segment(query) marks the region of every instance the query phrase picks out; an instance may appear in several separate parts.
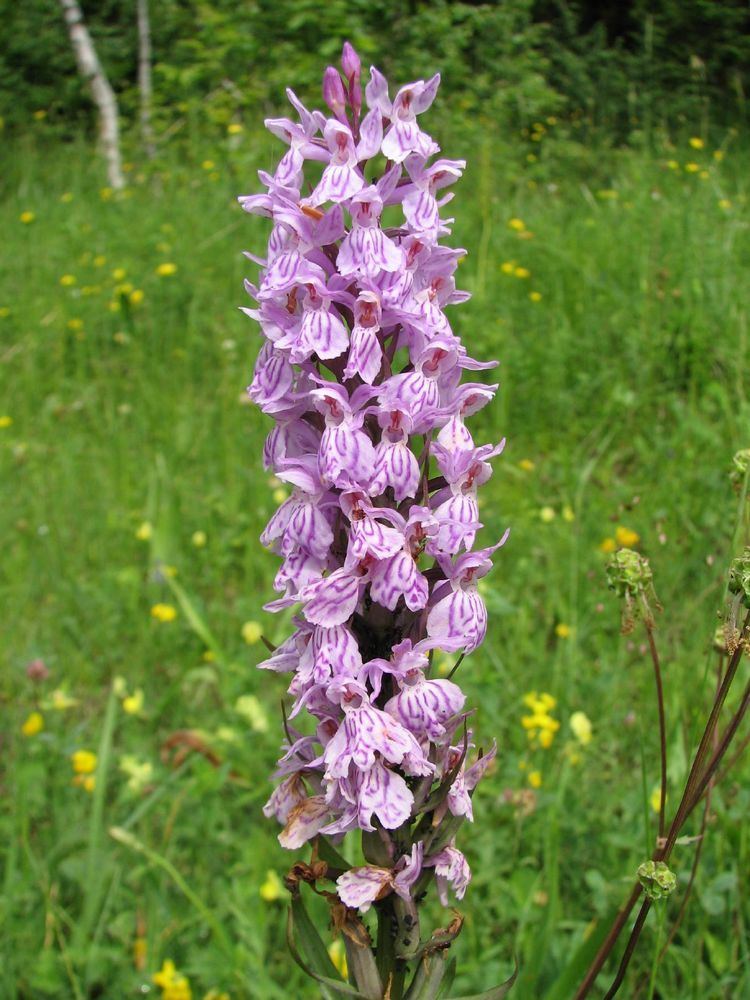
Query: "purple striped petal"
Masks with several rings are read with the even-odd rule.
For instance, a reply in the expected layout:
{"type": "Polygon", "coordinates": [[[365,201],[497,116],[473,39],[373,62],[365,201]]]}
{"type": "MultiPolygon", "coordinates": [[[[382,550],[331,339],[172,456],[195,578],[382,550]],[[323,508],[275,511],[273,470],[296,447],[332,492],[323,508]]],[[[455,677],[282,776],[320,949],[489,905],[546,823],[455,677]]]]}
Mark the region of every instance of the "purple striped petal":
{"type": "Polygon", "coordinates": [[[467,591],[459,590],[440,600],[431,610],[427,619],[427,634],[431,637],[441,639],[464,639],[464,649],[468,654],[480,645],[486,633],[487,623],[487,612],[483,601],[476,591],[467,591]]]}
{"type": "Polygon", "coordinates": [[[343,322],[334,312],[322,309],[306,310],[303,316],[300,333],[300,340],[306,350],[302,358],[292,356],[294,360],[305,360],[314,352],[320,359],[329,359],[337,357],[345,351],[349,342],[348,332],[343,322]]]}
{"type": "Polygon", "coordinates": [[[342,568],[334,571],[331,575],[311,584],[300,591],[299,598],[305,603],[304,612],[306,619],[311,623],[327,627],[342,624],[350,618],[357,605],[362,578],[354,575],[348,570],[342,568]]]}
{"type": "Polygon", "coordinates": [[[374,766],[361,777],[358,800],[358,816],[360,828],[373,831],[371,820],[373,813],[384,828],[389,830],[396,829],[409,819],[414,799],[405,781],[401,776],[378,761],[374,766]]]}
{"type": "Polygon", "coordinates": [[[416,457],[405,442],[391,443],[383,439],[375,448],[375,460],[373,477],[369,491],[373,496],[383,493],[388,486],[393,487],[395,499],[399,503],[407,497],[416,497],[421,472],[416,457]]]}
{"type": "Polygon", "coordinates": [[[438,739],[445,734],[445,722],[460,712],[465,702],[465,696],[457,684],[447,680],[426,680],[419,670],[415,679],[410,683],[408,678],[399,694],[389,700],[384,709],[418,737],[427,737],[433,741],[438,739]]]}
{"type": "Polygon", "coordinates": [[[284,830],[280,833],[278,839],[282,847],[291,850],[296,850],[317,834],[326,821],[330,811],[329,807],[322,796],[314,796],[304,800],[294,807],[289,814],[284,830]]]}
{"type": "Polygon", "coordinates": [[[383,354],[381,345],[374,330],[356,325],[352,332],[349,353],[346,367],[344,371],[344,378],[352,378],[355,374],[360,376],[365,383],[372,384],[381,370],[383,354]]]}
{"type": "Polygon", "coordinates": [[[403,595],[408,608],[413,611],[420,610],[426,606],[429,594],[427,580],[419,571],[411,554],[403,550],[391,558],[379,561],[372,568],[370,572],[371,583],[370,592],[372,599],[382,606],[394,611],[399,598],[403,595]]]}
{"type": "Polygon", "coordinates": [[[365,181],[355,164],[349,163],[338,164],[332,162],[325,168],[321,180],[310,197],[311,204],[318,206],[326,201],[340,203],[352,197],[365,186],[365,181]]]}
{"type": "Polygon", "coordinates": [[[339,877],[336,881],[338,896],[346,906],[366,912],[374,901],[390,893],[393,879],[392,872],[388,869],[368,865],[350,869],[339,877]]]}

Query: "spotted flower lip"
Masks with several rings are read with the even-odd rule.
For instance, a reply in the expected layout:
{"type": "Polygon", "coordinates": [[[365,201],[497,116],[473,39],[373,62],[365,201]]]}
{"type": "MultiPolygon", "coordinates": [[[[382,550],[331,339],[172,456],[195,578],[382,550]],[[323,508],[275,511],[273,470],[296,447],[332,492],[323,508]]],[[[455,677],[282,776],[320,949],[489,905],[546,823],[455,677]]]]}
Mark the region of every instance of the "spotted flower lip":
{"type": "Polygon", "coordinates": [[[434,677],[432,655],[470,653],[481,644],[487,628],[487,611],[477,586],[507,534],[494,546],[474,549],[481,526],[477,497],[504,445],[475,443],[468,422],[499,390],[480,374],[496,363],[472,358],[450,324],[449,311],[470,297],[456,285],[457,267],[467,251],[446,245],[452,221],[443,214],[467,163],[444,157],[421,123],[439,91],[440,74],[396,88],[391,100],[387,79],[374,67],[362,95],[361,61],[348,42],[342,53],[343,76],[334,66],[325,70],[322,95],[329,111],[310,110],[288,89],[291,113],[265,122],[284,147],[275,170],[257,174],[264,191],[239,198],[243,211],[269,219],[271,229],[264,253],[245,255],[260,271],[244,284],[251,303],[241,308],[262,334],[248,397],[274,422],[263,447],[263,466],[291,489],[269,520],[260,540],[281,558],[274,584],[278,596],[264,606],[271,612],[294,609],[292,633],[258,667],[290,678],[286,738],[264,814],[282,824],[281,845],[294,851],[320,835],[339,839],[354,830],[376,833],[388,850],[383,864],[368,863],[340,874],[336,889],[343,904],[363,911],[392,893],[416,913],[412,890],[421,875],[433,873],[440,899],[463,896],[471,876],[466,859],[447,835],[431,850],[417,818],[429,807],[434,834],[445,818],[473,820],[472,793],[496,751],[467,760],[472,745],[466,696],[453,677],[434,677]],[[314,724],[292,728],[304,713],[314,724]]]}

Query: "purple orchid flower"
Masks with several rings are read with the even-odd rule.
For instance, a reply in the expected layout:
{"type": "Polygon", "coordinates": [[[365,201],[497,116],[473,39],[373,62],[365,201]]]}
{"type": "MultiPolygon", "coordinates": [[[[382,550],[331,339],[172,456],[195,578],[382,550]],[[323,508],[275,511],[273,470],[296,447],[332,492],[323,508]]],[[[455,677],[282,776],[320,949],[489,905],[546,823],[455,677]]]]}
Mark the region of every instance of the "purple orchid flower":
{"type": "Polygon", "coordinates": [[[460,900],[470,880],[469,866],[452,839],[458,822],[473,819],[472,793],[494,758],[496,748],[468,763],[467,699],[456,680],[433,676],[432,652],[473,652],[485,637],[488,614],[476,582],[490,570],[497,546],[474,550],[479,521],[478,491],[488,480],[503,445],[476,444],[466,422],[492,399],[498,387],[480,380],[493,363],[472,358],[451,326],[448,313],[470,297],[456,286],[456,270],[466,251],[445,245],[452,221],[441,214],[465,168],[464,160],[434,159],[439,149],[417,122],[436,97],[439,75],[401,87],[391,102],[385,78],[373,67],[362,103],[360,59],[347,42],[339,69],[326,69],[322,93],[331,115],[309,110],[288,90],[297,118],[270,118],[265,125],[287,145],[275,171],[258,173],[264,192],[239,198],[244,211],[272,221],[265,253],[245,255],[260,268],[259,278],[244,284],[252,303],[241,310],[257,324],[261,339],[248,396],[273,423],[263,446],[263,467],[293,489],[271,517],[260,540],[281,558],[269,612],[296,607],[291,635],[258,666],[288,679],[291,702],[275,788],[263,811],[282,825],[280,843],[293,851],[321,836],[339,838],[357,829],[373,836],[362,840],[366,863],[337,875],[339,901],[351,909],[389,908],[418,917],[414,889],[432,879],[444,904],[449,887],[460,900]],[[313,720],[296,731],[290,721],[299,716],[313,720]]]}

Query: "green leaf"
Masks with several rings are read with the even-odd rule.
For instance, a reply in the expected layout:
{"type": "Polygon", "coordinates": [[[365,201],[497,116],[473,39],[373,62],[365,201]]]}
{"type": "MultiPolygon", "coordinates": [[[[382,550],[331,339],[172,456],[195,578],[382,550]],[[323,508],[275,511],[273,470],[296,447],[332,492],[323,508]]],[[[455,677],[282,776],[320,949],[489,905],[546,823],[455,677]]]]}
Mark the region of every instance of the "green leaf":
{"type": "Polygon", "coordinates": [[[466,995],[462,997],[455,997],[447,998],[447,1000],[502,1000],[511,990],[518,976],[519,968],[517,961],[514,960],[514,970],[512,974],[506,981],[491,989],[478,994],[466,995]]]}
{"type": "Polygon", "coordinates": [[[316,841],[317,854],[319,858],[331,867],[343,872],[349,870],[352,866],[342,855],[338,853],[326,837],[319,835],[316,841]]]}
{"type": "Polygon", "coordinates": [[[543,1000],[568,1000],[573,994],[576,987],[583,978],[606,935],[617,915],[618,909],[613,907],[605,916],[592,922],[589,926],[589,931],[556,981],[545,995],[543,1000]]]}
{"type": "Polygon", "coordinates": [[[287,944],[294,960],[306,974],[321,984],[321,994],[327,1000],[338,995],[355,997],[359,1000],[367,1000],[359,991],[336,977],[338,973],[321,938],[310,918],[298,891],[292,898],[287,918],[287,944]],[[295,933],[299,939],[305,958],[303,959],[295,943],[295,933]]]}
{"type": "Polygon", "coordinates": [[[443,979],[441,987],[441,991],[444,995],[452,986],[455,979],[457,966],[456,959],[454,956],[448,963],[443,979]]]}

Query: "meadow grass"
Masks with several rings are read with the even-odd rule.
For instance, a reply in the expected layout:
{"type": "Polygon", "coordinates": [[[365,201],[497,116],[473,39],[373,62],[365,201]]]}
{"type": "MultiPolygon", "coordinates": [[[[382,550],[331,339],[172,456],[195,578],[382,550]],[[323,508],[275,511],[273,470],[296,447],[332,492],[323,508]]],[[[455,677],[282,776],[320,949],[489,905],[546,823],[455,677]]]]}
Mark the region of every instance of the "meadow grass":
{"type": "MultiPolygon", "coordinates": [[[[267,420],[243,402],[260,336],[242,313],[242,278],[256,271],[239,253],[264,246],[266,223],[241,214],[233,196],[258,189],[254,168],[272,163],[268,141],[246,134],[204,151],[198,145],[131,169],[124,197],[101,188],[101,167],[90,147],[46,143],[40,131],[2,149],[3,266],[0,272],[0,416],[0,432],[3,778],[0,997],[113,997],[141,995],[166,958],[189,977],[195,998],[213,989],[253,999],[318,995],[286,954],[283,875],[292,861],[261,814],[280,740],[284,679],[254,670],[264,651],[252,622],[276,643],[286,636],[290,617],[264,615],[277,560],[256,539],[280,498],[259,460],[267,420]],[[70,756],[82,748],[98,754],[94,782],[74,773],[70,756]],[[43,683],[28,680],[24,666],[40,656],[51,672],[43,683]],[[153,617],[158,604],[175,608],[174,621],[153,617]],[[41,732],[25,724],[35,710],[44,718],[41,732]]],[[[516,955],[521,971],[514,997],[566,999],[575,984],[549,992],[571,955],[625,897],[637,866],[653,849],[657,818],[649,800],[659,778],[653,679],[641,633],[619,637],[620,609],[605,587],[603,548],[630,532],[650,559],[662,603],[658,637],[664,662],[672,808],[710,700],[714,663],[711,647],[738,511],[727,473],[733,451],[750,445],[747,279],[750,250],[746,150],[736,136],[699,151],[684,142],[655,149],[587,149],[564,134],[534,147],[477,136],[445,149],[470,160],[454,204],[454,243],[470,250],[458,280],[474,297],[451,318],[475,358],[501,357],[498,400],[475,418],[477,440],[509,439],[481,506],[488,543],[510,525],[512,535],[484,589],[491,620],[488,642],[459,668],[482,744],[498,738],[498,764],[475,796],[476,823],[461,834],[475,877],[465,902],[456,992],[475,992],[507,977],[516,955]],[[549,748],[532,747],[521,722],[530,691],[551,693],[560,727],[549,748]],[[576,710],[592,720],[593,739],[581,747],[569,726],[576,710]]],[[[745,761],[716,795],[696,891],[687,919],[647,994],[676,999],[749,996],[747,766],[745,761]]],[[[679,893],[648,924],[625,993],[648,971],[679,903],[679,893]]],[[[672,858],[683,885],[696,848],[685,845],[672,858]]]]}

